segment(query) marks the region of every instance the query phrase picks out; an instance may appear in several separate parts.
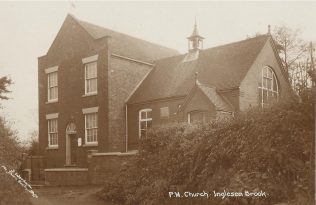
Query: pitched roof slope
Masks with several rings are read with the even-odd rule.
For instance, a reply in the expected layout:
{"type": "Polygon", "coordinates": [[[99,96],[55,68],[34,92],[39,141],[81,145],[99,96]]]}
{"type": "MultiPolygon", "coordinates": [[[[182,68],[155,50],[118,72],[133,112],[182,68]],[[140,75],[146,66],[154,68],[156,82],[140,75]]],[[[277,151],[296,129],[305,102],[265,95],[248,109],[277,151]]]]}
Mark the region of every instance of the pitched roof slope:
{"type": "Polygon", "coordinates": [[[111,43],[112,47],[111,48],[113,53],[117,54],[138,60],[147,61],[151,62],[155,60],[172,56],[179,55],[179,52],[174,49],[172,49],[137,38],[118,32],[99,26],[83,21],[79,20],[72,16],[76,20],[94,39],[98,39],[107,36],[111,36],[111,43]]]}
{"type": "Polygon", "coordinates": [[[208,49],[200,51],[199,58],[194,61],[184,62],[185,55],[177,56],[159,60],[155,62],[156,66],[155,67],[133,95],[129,99],[128,103],[135,103],[177,96],[186,96],[188,93],[194,85],[195,79],[195,73],[198,72],[198,80],[203,84],[210,85],[215,87],[220,90],[238,87],[249,69],[257,57],[259,53],[267,41],[269,37],[268,35],[262,35],[253,38],[208,49]]]}
{"type": "Polygon", "coordinates": [[[226,111],[233,111],[233,107],[230,103],[217,93],[217,92],[215,87],[211,87],[199,84],[198,86],[201,90],[215,106],[217,110],[226,111]]]}

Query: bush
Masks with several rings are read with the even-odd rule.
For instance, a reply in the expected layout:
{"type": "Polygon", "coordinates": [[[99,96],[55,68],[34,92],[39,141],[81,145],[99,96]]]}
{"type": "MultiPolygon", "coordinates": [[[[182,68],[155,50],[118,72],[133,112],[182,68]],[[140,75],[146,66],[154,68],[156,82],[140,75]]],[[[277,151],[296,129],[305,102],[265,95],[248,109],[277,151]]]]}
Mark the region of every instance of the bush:
{"type": "Polygon", "coordinates": [[[0,117],[0,205],[8,205],[6,204],[15,205],[25,205],[30,204],[29,199],[30,195],[24,189],[14,178],[7,174],[2,166],[6,167],[7,170],[15,170],[17,173],[20,163],[21,163],[20,159],[22,153],[22,149],[18,142],[17,138],[14,132],[10,128],[8,124],[4,118],[0,117]]]}
{"type": "Polygon", "coordinates": [[[315,111],[312,102],[277,105],[266,109],[254,110],[244,113],[229,121],[212,122],[207,125],[199,125],[175,124],[155,128],[151,130],[147,139],[142,141],[139,150],[139,155],[122,169],[117,176],[106,182],[105,188],[98,194],[105,199],[131,205],[168,204],[176,203],[181,204],[215,204],[230,204],[234,205],[243,204],[272,204],[283,202],[290,204],[314,204],[314,169],[315,165],[314,134],[315,111]],[[230,198],[222,199],[211,197],[207,200],[201,198],[193,199],[169,199],[168,192],[175,184],[178,191],[207,192],[228,190],[235,191],[257,191],[262,190],[270,195],[265,198],[230,198]]]}

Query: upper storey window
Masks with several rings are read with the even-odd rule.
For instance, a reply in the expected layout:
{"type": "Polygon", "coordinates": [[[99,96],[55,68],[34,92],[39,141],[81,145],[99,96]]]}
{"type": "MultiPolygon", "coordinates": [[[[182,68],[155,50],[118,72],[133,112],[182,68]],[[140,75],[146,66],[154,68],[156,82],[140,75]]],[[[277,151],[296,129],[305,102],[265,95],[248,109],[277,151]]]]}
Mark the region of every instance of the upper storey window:
{"type": "Polygon", "coordinates": [[[94,55],[96,56],[91,56],[84,59],[82,59],[82,61],[85,65],[85,95],[92,95],[97,94],[97,63],[98,55],[94,55]]]}
{"type": "Polygon", "coordinates": [[[262,108],[263,107],[270,103],[276,102],[278,101],[279,93],[279,89],[278,82],[277,78],[275,74],[271,68],[267,66],[266,66],[262,69],[261,74],[261,80],[259,80],[258,92],[259,96],[259,102],[262,108]]]}
{"type": "Polygon", "coordinates": [[[45,69],[45,73],[47,74],[47,98],[48,102],[54,102],[58,101],[58,67],[56,66],[54,67],[53,67],[45,69]]]}
{"type": "Polygon", "coordinates": [[[85,94],[96,94],[97,92],[97,62],[93,62],[85,65],[85,94]]]}

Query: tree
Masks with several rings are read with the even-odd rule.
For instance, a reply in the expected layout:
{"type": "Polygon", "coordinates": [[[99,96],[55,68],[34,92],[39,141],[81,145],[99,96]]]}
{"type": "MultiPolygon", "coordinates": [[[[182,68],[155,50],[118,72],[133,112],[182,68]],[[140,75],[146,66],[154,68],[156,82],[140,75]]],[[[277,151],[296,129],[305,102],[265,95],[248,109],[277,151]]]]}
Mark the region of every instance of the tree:
{"type": "Polygon", "coordinates": [[[301,31],[298,29],[293,29],[283,25],[281,26],[276,26],[273,31],[272,35],[276,43],[283,65],[288,77],[288,79],[294,91],[302,98],[306,98],[306,93],[309,93],[312,86],[312,77],[316,77],[310,74],[314,71],[315,57],[314,59],[313,55],[314,48],[312,43],[308,44],[301,38],[301,31]]]}
{"type": "Polygon", "coordinates": [[[39,149],[38,132],[37,130],[34,130],[30,132],[29,135],[30,136],[28,140],[25,142],[27,151],[29,155],[38,155],[40,154],[39,149]]]}
{"type": "Polygon", "coordinates": [[[0,100],[3,99],[1,100],[6,100],[9,98],[6,96],[2,94],[5,94],[10,92],[7,88],[8,86],[12,84],[11,78],[10,80],[7,76],[3,76],[5,77],[1,77],[0,80],[0,100]]]}
{"type": "Polygon", "coordinates": [[[277,45],[278,49],[284,68],[288,75],[290,70],[296,62],[303,58],[306,53],[307,49],[307,44],[301,39],[300,34],[301,36],[301,31],[298,29],[293,29],[288,27],[284,25],[280,26],[275,26],[272,35],[278,46],[277,45]]]}
{"type": "MultiPolygon", "coordinates": [[[[21,157],[23,150],[17,136],[17,132],[13,130],[10,123],[4,117],[0,115],[0,204],[6,204],[27,205],[31,204],[30,202],[28,193],[25,190],[16,180],[6,173],[5,169],[10,170],[18,170],[19,166],[21,162],[21,157]]],[[[9,98],[3,94],[10,92],[7,88],[12,82],[8,77],[0,77],[0,100],[5,100],[9,98]]]]}

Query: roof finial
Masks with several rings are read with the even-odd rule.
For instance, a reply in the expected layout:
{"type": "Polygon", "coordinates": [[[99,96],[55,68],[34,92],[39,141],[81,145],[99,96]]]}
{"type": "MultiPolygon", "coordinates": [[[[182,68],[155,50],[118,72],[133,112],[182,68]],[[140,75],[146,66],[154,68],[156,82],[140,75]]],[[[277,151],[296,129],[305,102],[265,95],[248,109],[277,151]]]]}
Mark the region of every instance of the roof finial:
{"type": "Polygon", "coordinates": [[[268,34],[271,34],[271,27],[269,23],[268,28],[268,34]]]}

